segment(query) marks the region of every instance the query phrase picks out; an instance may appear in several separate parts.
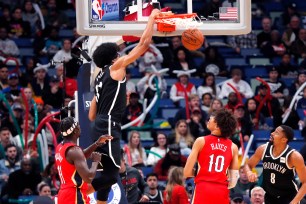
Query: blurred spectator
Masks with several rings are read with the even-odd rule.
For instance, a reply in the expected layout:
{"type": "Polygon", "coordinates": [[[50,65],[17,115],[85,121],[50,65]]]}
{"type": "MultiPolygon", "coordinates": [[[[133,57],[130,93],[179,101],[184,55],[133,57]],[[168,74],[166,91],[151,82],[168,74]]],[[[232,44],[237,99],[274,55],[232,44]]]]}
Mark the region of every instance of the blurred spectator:
{"type": "Polygon", "coordinates": [[[252,189],[250,194],[251,196],[250,198],[251,204],[264,204],[264,202],[265,192],[263,188],[259,186],[257,186],[252,189]]]}
{"type": "Polygon", "coordinates": [[[285,28],[289,27],[290,19],[294,16],[300,17],[300,15],[297,10],[297,4],[293,2],[290,2],[288,6],[287,4],[286,10],[281,14],[280,18],[281,22],[281,26],[284,28],[285,28]]]}
{"type": "Polygon", "coordinates": [[[245,203],[244,198],[242,194],[240,193],[234,193],[234,194],[229,197],[231,197],[231,201],[230,204],[235,204],[237,203],[242,204],[246,204],[246,201],[245,203]]]}
{"type": "MultiPolygon", "coordinates": [[[[186,47],[180,46],[174,50],[174,60],[172,65],[170,68],[169,74],[171,77],[175,77],[175,75],[173,71],[176,70],[188,71],[192,70],[196,68],[193,62],[193,60],[190,51],[185,48],[186,47]]],[[[194,73],[196,72],[191,72],[194,73]]],[[[197,74],[192,74],[195,75],[197,74]]]]}
{"type": "Polygon", "coordinates": [[[164,157],[167,152],[167,136],[163,133],[158,133],[156,137],[155,143],[153,147],[150,148],[150,151],[148,155],[147,161],[147,165],[150,166],[155,166],[158,161],[163,157],[164,157]],[[158,155],[160,156],[157,156],[158,155]]]}
{"type": "Polygon", "coordinates": [[[259,49],[263,47],[266,44],[271,41],[272,21],[270,17],[263,17],[262,20],[262,31],[258,34],[257,35],[257,46],[259,49]]]}
{"type": "Polygon", "coordinates": [[[296,79],[291,86],[289,90],[289,94],[292,96],[294,95],[299,88],[306,80],[306,71],[302,71],[298,73],[298,75],[296,79]]]}
{"type": "MultiPolygon", "coordinates": [[[[202,116],[201,109],[197,107],[195,107],[192,111],[190,117],[190,121],[189,125],[191,134],[194,138],[198,138],[199,136],[203,136],[207,134],[208,132],[206,125],[206,121],[202,119],[202,116]]],[[[184,154],[186,154],[185,152],[184,154]]]]}
{"type": "Polygon", "coordinates": [[[3,126],[1,126],[0,133],[0,158],[3,159],[5,158],[6,154],[5,148],[9,145],[12,144],[12,136],[10,131],[7,127],[3,126]]]}
{"type": "Polygon", "coordinates": [[[208,114],[210,107],[210,105],[213,99],[213,97],[210,93],[206,93],[202,95],[202,103],[201,108],[204,112],[205,111],[206,114],[208,114]]]}
{"type": "Polygon", "coordinates": [[[204,79],[202,85],[197,88],[197,93],[200,98],[202,98],[203,94],[208,93],[210,93],[213,97],[214,98],[219,95],[220,91],[220,87],[217,86],[215,80],[215,76],[214,74],[210,72],[206,72],[206,74],[204,74],[204,79]]]}
{"type": "Polygon", "coordinates": [[[16,133],[18,133],[16,128],[15,125],[18,125],[20,129],[23,119],[22,115],[23,113],[23,108],[19,102],[15,102],[11,107],[13,115],[15,118],[17,122],[17,124],[14,123],[12,115],[8,115],[8,117],[4,118],[2,121],[2,126],[4,127],[8,127],[13,137],[14,136],[18,134],[16,133]]]}
{"type": "Polygon", "coordinates": [[[259,113],[259,118],[256,118],[256,114],[257,106],[256,100],[252,98],[248,99],[247,99],[245,103],[245,117],[249,118],[251,120],[253,129],[262,129],[265,124],[265,118],[263,114],[261,113],[259,113]]]}
{"type": "Polygon", "coordinates": [[[224,108],[229,110],[233,113],[237,104],[242,102],[240,101],[238,101],[238,97],[236,93],[235,92],[231,92],[231,94],[230,92],[227,98],[228,98],[227,104],[224,107],[224,108]]]}
{"type": "Polygon", "coordinates": [[[274,67],[272,67],[268,69],[269,74],[269,78],[268,78],[267,82],[270,87],[271,92],[272,96],[278,99],[282,98],[287,95],[289,94],[289,92],[284,82],[280,81],[279,78],[280,78],[278,70],[274,67]]]}
{"type": "Polygon", "coordinates": [[[35,10],[33,6],[33,2],[30,0],[25,0],[23,4],[23,10],[22,17],[23,21],[28,22],[30,25],[31,29],[31,33],[35,33],[40,22],[39,21],[39,16],[37,12],[35,10]]]}
{"type": "Polygon", "coordinates": [[[306,29],[300,29],[297,37],[294,42],[292,42],[290,49],[291,53],[295,56],[296,59],[301,58],[306,58],[306,29]]]}
{"type": "Polygon", "coordinates": [[[57,195],[59,188],[60,184],[60,180],[58,172],[58,170],[55,165],[54,160],[51,160],[49,164],[45,167],[43,172],[42,173],[42,178],[43,182],[47,183],[50,187],[52,196],[57,195]]]}
{"type": "MultiPolygon", "coordinates": [[[[188,123],[190,119],[191,118],[188,118],[187,111],[189,112],[189,117],[191,113],[194,108],[201,108],[200,105],[200,101],[199,96],[195,94],[191,94],[188,99],[189,100],[188,103],[189,107],[188,111],[185,107],[180,109],[179,109],[175,116],[174,120],[174,124],[170,124],[173,126],[180,120],[182,119],[187,120],[188,123]]],[[[202,120],[205,121],[207,117],[206,113],[202,110],[201,109],[202,116],[202,120]]]]}
{"type": "Polygon", "coordinates": [[[70,23],[68,18],[65,14],[64,12],[60,11],[57,7],[57,1],[55,0],[48,0],[47,5],[47,14],[45,17],[45,22],[47,27],[54,27],[63,28],[70,27],[74,26],[70,24],[73,22],[70,23]]]}
{"type": "Polygon", "coordinates": [[[38,64],[36,68],[33,71],[34,75],[34,79],[30,82],[29,83],[28,87],[29,87],[33,90],[34,96],[35,97],[41,97],[43,93],[50,89],[49,81],[49,77],[47,73],[47,66],[45,65],[38,64]]]}
{"type": "Polygon", "coordinates": [[[292,66],[291,59],[291,55],[289,53],[285,53],[282,57],[282,59],[279,65],[276,67],[280,75],[279,77],[297,77],[298,73],[297,67],[293,65],[292,66]]]}
{"type": "Polygon", "coordinates": [[[9,86],[1,91],[4,93],[8,93],[12,95],[11,96],[13,97],[13,100],[18,100],[20,97],[21,87],[19,85],[19,79],[18,74],[14,73],[10,73],[12,74],[9,74],[8,79],[8,84],[9,86]]]}
{"type": "Polygon", "coordinates": [[[281,109],[280,104],[277,98],[276,98],[271,95],[270,94],[267,98],[266,95],[269,94],[266,86],[262,84],[258,86],[258,95],[257,95],[253,98],[256,100],[258,108],[259,108],[260,104],[263,104],[260,111],[264,116],[265,117],[269,117],[273,118],[274,126],[275,127],[279,126],[281,123],[281,116],[282,112],[281,109]]]}
{"type": "Polygon", "coordinates": [[[126,158],[126,155],[123,155],[123,151],[121,151],[121,160],[120,169],[119,171],[122,184],[125,190],[125,194],[127,198],[129,204],[133,204],[138,202],[145,202],[149,201],[149,198],[147,194],[148,190],[148,186],[147,184],[142,177],[137,169],[128,165],[125,164],[126,160],[123,158],[126,158]]]}
{"type": "Polygon", "coordinates": [[[3,121],[7,118],[8,118],[10,114],[9,111],[8,106],[12,106],[14,102],[13,98],[12,98],[11,94],[7,93],[5,95],[4,93],[4,97],[3,99],[0,103],[0,116],[1,114],[0,124],[1,128],[3,126],[2,121],[3,121]]]}
{"type": "Polygon", "coordinates": [[[283,34],[282,39],[282,40],[285,44],[286,47],[290,47],[293,42],[298,38],[298,34],[300,29],[300,18],[297,16],[295,15],[290,18],[290,20],[289,27],[287,28],[283,34]]]}
{"type": "MultiPolygon", "coordinates": [[[[140,79],[137,84],[137,89],[140,95],[141,100],[142,99],[145,98],[149,100],[153,99],[153,98],[155,95],[156,91],[152,90],[149,85],[149,81],[152,75],[153,75],[153,71],[151,68],[147,68],[146,71],[145,76],[140,79]]],[[[165,93],[167,90],[167,83],[165,79],[161,76],[161,80],[162,80],[160,84],[161,85],[159,88],[160,93],[165,93]]],[[[154,88],[156,87],[153,79],[151,82],[152,83],[154,88]]]]}
{"type": "Polygon", "coordinates": [[[158,175],[154,173],[151,173],[147,175],[147,182],[149,189],[148,195],[149,199],[150,202],[154,202],[156,204],[158,203],[161,204],[163,203],[163,193],[158,188],[158,175]]]}
{"type": "MultiPolygon", "coordinates": [[[[47,38],[45,42],[45,46],[41,52],[40,54],[46,55],[50,58],[51,58],[60,50],[62,46],[62,42],[58,35],[59,29],[55,27],[51,27],[50,29],[50,33],[48,38],[47,38]]],[[[49,0],[52,1],[54,0],[49,0]]]]}
{"type": "Polygon", "coordinates": [[[71,41],[68,39],[64,39],[63,42],[63,46],[61,50],[57,51],[53,58],[53,61],[57,63],[62,62],[60,63],[67,62],[72,59],[71,52],[71,41]]]}
{"type": "Polygon", "coordinates": [[[175,50],[180,47],[182,46],[181,37],[179,36],[173,36],[171,39],[171,45],[173,46],[171,46],[173,50],[175,50]]]}
{"type": "MultiPolygon", "coordinates": [[[[33,141],[34,135],[34,124],[33,119],[30,114],[29,116],[27,126],[26,128],[26,121],[25,119],[23,120],[22,121],[21,127],[22,135],[17,134],[13,136],[14,142],[16,145],[17,146],[21,148],[23,148],[25,147],[21,144],[23,143],[27,143],[30,147],[30,143],[33,141]],[[27,141],[26,139],[27,136],[27,141]],[[22,140],[24,141],[21,141],[22,140]]],[[[26,153],[25,151],[24,153],[26,153]]]]}
{"type": "Polygon", "coordinates": [[[230,190],[231,197],[232,197],[236,194],[241,194],[243,199],[243,196],[249,196],[249,191],[254,184],[254,183],[249,182],[246,174],[244,169],[242,168],[245,166],[241,166],[239,169],[239,178],[235,187],[230,190]]]}
{"type": "Polygon", "coordinates": [[[154,174],[155,172],[158,176],[158,180],[162,181],[166,181],[168,177],[168,173],[171,168],[175,166],[178,167],[184,167],[186,163],[187,159],[186,157],[181,155],[180,150],[180,148],[178,144],[173,144],[168,146],[169,150],[163,158],[159,160],[154,168],[154,174]]]}
{"type": "Polygon", "coordinates": [[[9,5],[3,4],[2,7],[1,12],[2,10],[2,16],[0,16],[0,21],[3,27],[5,27],[7,30],[9,27],[9,25],[12,19],[11,14],[11,10],[9,5]]]}
{"type": "Polygon", "coordinates": [[[14,172],[10,174],[8,181],[7,190],[9,200],[10,199],[18,199],[19,196],[24,195],[30,196],[31,195],[37,195],[37,184],[41,182],[41,176],[39,173],[35,173],[32,169],[33,165],[30,159],[26,158],[23,158],[21,162],[21,169],[17,170],[14,172]]]}
{"type": "Polygon", "coordinates": [[[235,108],[233,113],[238,122],[235,134],[231,137],[232,140],[237,146],[239,149],[241,146],[241,142],[246,142],[248,141],[250,136],[252,133],[252,123],[250,119],[251,118],[246,117],[245,114],[245,108],[243,104],[237,104],[235,108]],[[244,141],[240,141],[240,137],[242,140],[244,141]]]}
{"type": "Polygon", "coordinates": [[[248,34],[232,36],[228,37],[228,42],[231,47],[238,53],[240,53],[242,47],[243,48],[257,48],[257,37],[254,31],[252,31],[248,34]]]}
{"type": "Polygon", "coordinates": [[[51,199],[51,189],[49,185],[44,182],[40,182],[37,186],[37,191],[39,196],[49,196],[51,199]]]}
{"type": "Polygon", "coordinates": [[[1,159],[0,162],[0,193],[2,189],[6,184],[7,184],[9,176],[11,173],[19,169],[20,169],[20,159],[18,156],[17,147],[13,144],[8,144],[5,148],[5,158],[1,159]]]}
{"type": "Polygon", "coordinates": [[[28,58],[24,58],[22,62],[25,67],[25,68],[24,72],[20,73],[20,84],[22,87],[26,87],[30,81],[31,82],[34,78],[34,73],[33,71],[36,66],[37,65],[39,61],[38,58],[34,57],[30,57],[28,58]]]}
{"type": "MultiPolygon", "coordinates": [[[[48,114],[46,113],[50,110],[44,108],[44,101],[39,97],[38,96],[35,100],[36,105],[37,107],[38,117],[38,121],[42,121],[43,118],[46,118],[44,117],[48,114]]],[[[34,111],[32,114],[33,118],[34,116],[34,111]]]]}
{"type": "MultiPolygon", "coordinates": [[[[134,92],[135,93],[131,93],[129,97],[129,105],[127,105],[124,113],[122,117],[122,124],[126,124],[138,118],[143,112],[143,106],[139,101],[139,94],[134,92]]],[[[131,126],[143,126],[150,118],[150,113],[148,113],[145,118],[141,125],[139,122],[138,122],[131,126]]]]}
{"type": "Polygon", "coordinates": [[[229,83],[233,86],[240,92],[241,96],[245,98],[249,98],[253,97],[254,94],[250,86],[246,81],[242,80],[242,72],[240,69],[236,68],[233,68],[231,72],[231,76],[232,78],[225,81],[223,83],[220,94],[219,94],[218,98],[222,99],[228,96],[230,92],[233,92],[233,89],[227,84],[229,83]]]}
{"type": "Polygon", "coordinates": [[[214,112],[219,110],[223,108],[223,105],[222,100],[218,99],[213,99],[210,106],[210,110],[209,108],[207,119],[209,119],[210,115],[214,112]]]}
{"type": "Polygon", "coordinates": [[[205,59],[203,63],[198,71],[199,72],[198,75],[200,76],[204,76],[204,78],[206,74],[204,73],[212,73],[216,76],[226,76],[227,74],[227,72],[224,59],[220,53],[219,53],[217,48],[212,46],[210,46],[206,48],[204,52],[205,56],[205,59]]]}
{"type": "Polygon", "coordinates": [[[147,156],[144,148],[142,147],[140,137],[140,132],[136,131],[131,131],[129,135],[129,141],[127,147],[126,145],[124,149],[125,153],[125,161],[130,165],[128,166],[139,167],[146,166],[147,162],[147,156]]]}
{"type": "Polygon", "coordinates": [[[155,46],[153,41],[152,39],[151,45],[147,51],[139,58],[138,57],[139,62],[138,67],[139,65],[139,71],[144,74],[145,74],[146,70],[151,68],[152,64],[158,70],[162,68],[161,63],[164,61],[163,56],[159,49],[155,46]]]}
{"type": "Polygon", "coordinates": [[[8,72],[9,74],[7,66],[2,63],[0,63],[0,91],[8,87],[8,72]]]}
{"type": "Polygon", "coordinates": [[[9,36],[15,38],[26,37],[30,37],[31,35],[31,30],[30,23],[22,19],[22,10],[20,7],[16,7],[13,11],[11,23],[10,21],[9,26],[9,36]]]}
{"type": "Polygon", "coordinates": [[[194,138],[192,134],[191,136],[190,129],[186,120],[180,120],[178,121],[177,121],[175,126],[174,133],[168,136],[168,144],[175,144],[179,145],[181,154],[184,155],[189,155],[191,151],[192,146],[194,142],[194,138]]]}
{"type": "Polygon", "coordinates": [[[278,30],[274,30],[272,31],[271,32],[271,41],[267,42],[263,47],[262,45],[261,51],[264,55],[265,56],[271,58],[280,56],[281,57],[286,51],[286,47],[281,39],[281,36],[278,30]]]}
{"type": "Polygon", "coordinates": [[[181,167],[175,167],[171,169],[168,176],[168,182],[166,188],[164,192],[164,204],[189,204],[188,197],[187,193],[184,186],[185,184],[183,174],[183,168],[181,167]]]}
{"type": "Polygon", "coordinates": [[[18,57],[20,53],[20,52],[15,42],[12,40],[8,38],[8,31],[6,27],[0,27],[0,45],[1,55],[5,57],[18,57]]]}
{"type": "Polygon", "coordinates": [[[178,107],[180,99],[181,100],[186,100],[190,94],[196,94],[196,90],[195,85],[190,82],[189,81],[190,75],[190,71],[196,71],[194,70],[190,70],[189,72],[185,71],[179,71],[177,72],[178,82],[177,82],[171,86],[170,93],[170,98],[178,107]]]}
{"type": "Polygon", "coordinates": [[[42,93],[42,99],[46,105],[52,106],[50,107],[54,109],[59,109],[62,107],[63,101],[63,89],[59,87],[59,78],[55,75],[51,77],[50,78],[50,83],[49,81],[50,88],[42,93]]]}
{"type": "Polygon", "coordinates": [[[223,0],[222,7],[237,7],[237,2],[234,0],[225,0],[224,2],[223,0]]]}

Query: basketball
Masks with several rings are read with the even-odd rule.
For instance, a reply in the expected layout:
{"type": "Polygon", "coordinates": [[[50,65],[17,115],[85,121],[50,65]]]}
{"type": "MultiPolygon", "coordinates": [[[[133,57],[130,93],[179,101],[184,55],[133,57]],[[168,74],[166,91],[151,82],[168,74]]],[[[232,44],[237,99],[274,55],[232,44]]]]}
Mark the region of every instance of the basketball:
{"type": "Polygon", "coordinates": [[[181,39],[183,46],[189,50],[196,50],[200,48],[203,45],[204,41],[204,37],[200,30],[196,29],[188,29],[183,32],[182,35],[181,39]]]}

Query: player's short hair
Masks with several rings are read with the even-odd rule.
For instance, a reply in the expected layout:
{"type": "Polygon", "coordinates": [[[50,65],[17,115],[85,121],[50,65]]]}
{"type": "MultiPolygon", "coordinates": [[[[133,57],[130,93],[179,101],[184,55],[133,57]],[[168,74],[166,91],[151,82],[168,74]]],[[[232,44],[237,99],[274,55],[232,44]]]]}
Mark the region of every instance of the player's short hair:
{"type": "Polygon", "coordinates": [[[225,109],[221,109],[221,110],[215,112],[212,116],[213,116],[215,121],[221,132],[221,137],[231,137],[234,133],[236,129],[237,125],[237,123],[236,119],[232,113],[225,109]]]}
{"type": "Polygon", "coordinates": [[[116,59],[118,55],[119,47],[116,43],[103,43],[97,47],[93,54],[93,60],[96,65],[97,66],[102,69],[107,65],[110,65],[112,62],[112,60],[116,59]]]}
{"type": "Polygon", "coordinates": [[[292,141],[294,137],[294,132],[292,128],[288,126],[284,125],[280,125],[280,126],[282,129],[285,135],[288,140],[288,142],[292,141]]]}

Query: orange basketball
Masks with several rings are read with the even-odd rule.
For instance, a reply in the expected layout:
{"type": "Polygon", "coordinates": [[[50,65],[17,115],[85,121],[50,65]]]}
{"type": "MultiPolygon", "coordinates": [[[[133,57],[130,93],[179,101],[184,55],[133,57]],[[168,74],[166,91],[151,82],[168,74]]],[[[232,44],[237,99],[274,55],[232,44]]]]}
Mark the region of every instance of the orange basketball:
{"type": "Polygon", "coordinates": [[[204,37],[200,30],[196,29],[191,29],[185,30],[182,34],[181,40],[184,47],[188,49],[189,50],[196,50],[198,49],[203,45],[204,41],[204,37]]]}

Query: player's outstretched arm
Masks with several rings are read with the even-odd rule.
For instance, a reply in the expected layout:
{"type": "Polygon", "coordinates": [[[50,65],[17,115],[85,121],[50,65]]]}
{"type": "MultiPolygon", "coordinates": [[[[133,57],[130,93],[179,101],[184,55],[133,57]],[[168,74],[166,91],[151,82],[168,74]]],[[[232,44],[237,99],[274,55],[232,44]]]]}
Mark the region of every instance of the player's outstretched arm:
{"type": "Polygon", "coordinates": [[[192,150],[189,156],[188,157],[186,164],[184,168],[184,177],[186,178],[195,177],[194,166],[197,161],[198,155],[200,151],[201,151],[205,144],[205,140],[204,137],[198,137],[193,145],[192,150]]]}
{"type": "Polygon", "coordinates": [[[247,162],[244,168],[245,171],[247,175],[249,181],[251,182],[255,182],[257,181],[257,177],[256,173],[252,172],[252,169],[259,163],[262,158],[263,154],[267,144],[262,144],[264,145],[259,146],[256,150],[254,154],[247,162]]]}
{"type": "Polygon", "coordinates": [[[87,158],[91,156],[92,152],[96,150],[97,148],[97,147],[101,146],[107,142],[109,140],[113,139],[113,137],[109,135],[103,135],[99,137],[99,139],[92,144],[90,146],[83,150],[85,157],[87,158]]]}
{"type": "Polygon", "coordinates": [[[291,204],[295,204],[299,203],[306,193],[306,168],[304,162],[304,160],[302,156],[299,152],[295,151],[293,152],[292,152],[289,158],[289,165],[292,164],[293,168],[294,166],[297,173],[297,174],[302,185],[301,186],[297,194],[294,198],[290,203],[291,204]]]}
{"type": "Polygon", "coordinates": [[[94,96],[91,102],[90,108],[89,110],[88,117],[90,121],[94,121],[96,117],[97,108],[96,97],[97,96],[94,96]]]}
{"type": "Polygon", "coordinates": [[[91,183],[95,176],[98,164],[100,162],[101,158],[101,154],[94,152],[91,154],[92,164],[90,169],[88,168],[84,153],[83,152],[81,148],[76,146],[68,149],[66,155],[66,159],[67,159],[69,163],[73,164],[76,168],[77,171],[81,177],[83,181],[84,181],[87,183],[91,183]]]}

